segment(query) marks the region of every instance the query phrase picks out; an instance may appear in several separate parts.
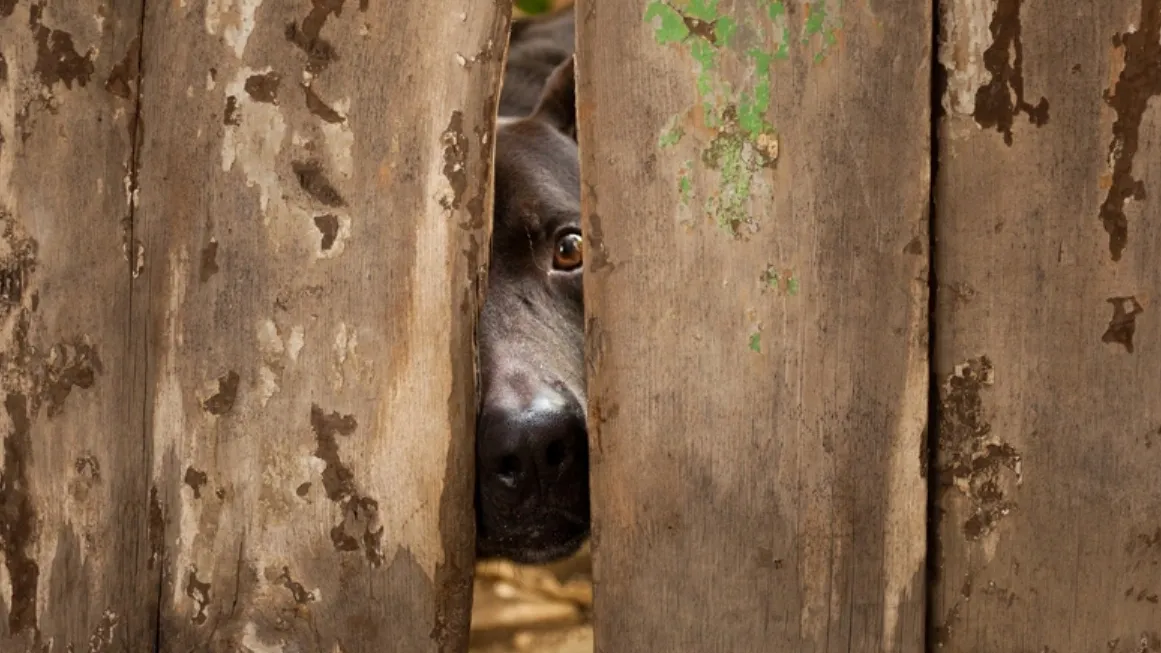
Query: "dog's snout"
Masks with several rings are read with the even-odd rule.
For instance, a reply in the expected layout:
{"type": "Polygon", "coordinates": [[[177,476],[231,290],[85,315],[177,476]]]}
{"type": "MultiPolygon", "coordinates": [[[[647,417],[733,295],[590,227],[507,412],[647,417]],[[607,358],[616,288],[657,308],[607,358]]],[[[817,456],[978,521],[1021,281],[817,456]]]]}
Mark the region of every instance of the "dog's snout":
{"type": "Polygon", "coordinates": [[[577,468],[586,473],[587,436],[582,410],[577,402],[552,389],[542,389],[527,405],[507,405],[485,408],[481,415],[481,430],[477,444],[484,484],[497,484],[522,497],[553,495],[553,487],[577,468]]]}

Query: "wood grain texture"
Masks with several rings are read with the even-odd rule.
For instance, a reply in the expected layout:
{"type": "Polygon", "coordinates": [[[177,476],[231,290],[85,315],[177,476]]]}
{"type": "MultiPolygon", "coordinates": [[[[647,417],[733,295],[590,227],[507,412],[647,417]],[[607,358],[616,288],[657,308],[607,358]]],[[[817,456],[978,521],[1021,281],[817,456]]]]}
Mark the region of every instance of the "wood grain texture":
{"type": "Polygon", "coordinates": [[[913,0],[801,4],[579,1],[579,113],[582,158],[594,526],[595,623],[598,653],[694,651],[921,651],[923,646],[925,513],[924,442],[927,400],[927,289],[930,6],[913,0]]]}
{"type": "Polygon", "coordinates": [[[934,640],[947,652],[1005,651],[1143,653],[1161,651],[1161,489],[1156,477],[1161,458],[1161,326],[1156,307],[1161,287],[1161,98],[1161,1],[1121,0],[1093,5],[955,0],[943,3],[941,62],[948,72],[940,128],[936,221],[936,376],[941,385],[938,464],[939,574],[934,585],[934,640]]]}
{"type": "Polygon", "coordinates": [[[130,314],[130,266],[123,247],[130,202],[125,182],[132,160],[140,2],[78,0],[66,3],[0,1],[0,402],[0,441],[0,650],[7,652],[153,650],[158,569],[149,567],[147,538],[148,455],[139,426],[141,412],[130,404],[140,384],[132,369],[136,348],[130,314]]]}
{"type": "Polygon", "coordinates": [[[132,237],[143,258],[134,286],[134,310],[147,327],[145,418],[150,442],[165,575],[161,590],[161,651],[461,651],[466,648],[474,547],[472,501],[475,383],[473,337],[490,226],[492,133],[509,16],[507,4],[319,0],[289,3],[235,2],[150,2],[146,17],[139,192],[132,237]]]}

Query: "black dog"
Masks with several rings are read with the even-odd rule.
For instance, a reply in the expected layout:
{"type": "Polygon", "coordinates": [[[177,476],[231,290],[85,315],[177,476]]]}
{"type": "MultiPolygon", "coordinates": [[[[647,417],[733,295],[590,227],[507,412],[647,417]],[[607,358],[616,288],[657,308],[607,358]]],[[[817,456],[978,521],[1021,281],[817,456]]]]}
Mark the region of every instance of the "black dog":
{"type": "Polygon", "coordinates": [[[590,528],[582,286],[583,250],[580,230],[579,163],[576,135],[573,50],[575,25],[571,8],[547,17],[514,21],[499,111],[500,117],[496,138],[494,226],[487,291],[479,327],[481,402],[477,431],[477,552],[481,558],[502,557],[521,563],[541,563],[572,555],[584,541],[590,528]]]}

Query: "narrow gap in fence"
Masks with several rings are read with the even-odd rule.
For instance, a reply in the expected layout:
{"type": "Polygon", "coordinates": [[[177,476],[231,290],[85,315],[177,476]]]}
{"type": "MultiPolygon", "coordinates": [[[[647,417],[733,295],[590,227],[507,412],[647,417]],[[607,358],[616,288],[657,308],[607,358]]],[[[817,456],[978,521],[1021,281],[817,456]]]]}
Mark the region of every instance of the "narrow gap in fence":
{"type": "Polygon", "coordinates": [[[941,100],[946,84],[946,72],[939,61],[940,29],[940,0],[932,0],[931,25],[929,124],[929,154],[928,261],[928,355],[929,381],[927,419],[924,448],[927,487],[926,562],[924,612],[924,652],[931,653],[938,647],[935,591],[940,570],[939,522],[940,518],[938,501],[940,480],[938,476],[940,399],[936,360],[938,350],[936,337],[938,281],[936,264],[939,160],[940,152],[939,125],[943,113],[941,100]]]}

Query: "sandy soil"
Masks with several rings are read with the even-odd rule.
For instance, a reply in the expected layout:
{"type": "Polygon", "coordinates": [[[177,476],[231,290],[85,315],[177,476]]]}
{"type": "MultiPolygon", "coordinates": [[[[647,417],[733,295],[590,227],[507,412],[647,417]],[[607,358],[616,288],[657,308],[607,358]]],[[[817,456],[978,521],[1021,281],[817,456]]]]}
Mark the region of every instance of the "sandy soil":
{"type": "Polygon", "coordinates": [[[591,559],[587,545],[571,559],[547,566],[521,566],[510,563],[491,561],[477,565],[472,622],[472,640],[470,653],[593,653],[593,638],[590,614],[592,602],[591,559]]]}

